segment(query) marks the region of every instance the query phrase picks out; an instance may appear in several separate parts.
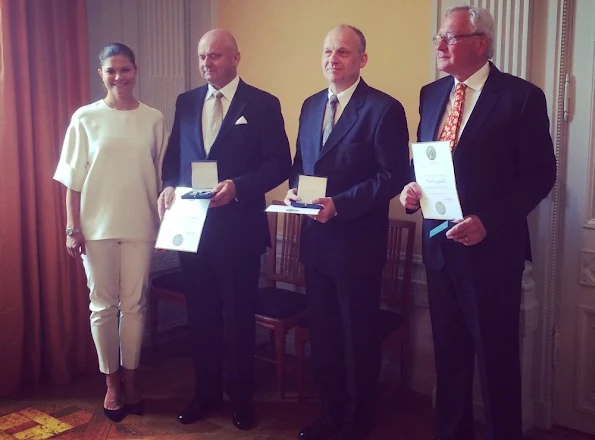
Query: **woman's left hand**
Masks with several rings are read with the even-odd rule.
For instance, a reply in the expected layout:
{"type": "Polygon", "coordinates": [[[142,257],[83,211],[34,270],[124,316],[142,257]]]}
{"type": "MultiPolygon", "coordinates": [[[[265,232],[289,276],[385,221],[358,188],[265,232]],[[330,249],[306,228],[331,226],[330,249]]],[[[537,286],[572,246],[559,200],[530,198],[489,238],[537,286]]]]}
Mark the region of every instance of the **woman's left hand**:
{"type": "Polygon", "coordinates": [[[72,257],[75,258],[79,257],[82,254],[86,254],[85,242],[85,238],[82,233],[78,232],[66,237],[66,246],[68,254],[72,257]]]}

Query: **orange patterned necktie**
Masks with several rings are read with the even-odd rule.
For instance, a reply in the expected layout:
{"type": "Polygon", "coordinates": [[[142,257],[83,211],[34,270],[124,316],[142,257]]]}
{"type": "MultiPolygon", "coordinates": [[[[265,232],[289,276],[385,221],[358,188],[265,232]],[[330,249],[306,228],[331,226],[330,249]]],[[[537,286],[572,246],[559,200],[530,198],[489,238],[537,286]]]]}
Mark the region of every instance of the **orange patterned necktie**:
{"type": "Polygon", "coordinates": [[[455,89],[455,98],[454,103],[451,108],[446,122],[443,128],[439,138],[440,141],[449,141],[451,150],[452,151],[456,145],[459,129],[461,124],[464,105],[465,92],[467,87],[463,82],[459,82],[455,89]]]}

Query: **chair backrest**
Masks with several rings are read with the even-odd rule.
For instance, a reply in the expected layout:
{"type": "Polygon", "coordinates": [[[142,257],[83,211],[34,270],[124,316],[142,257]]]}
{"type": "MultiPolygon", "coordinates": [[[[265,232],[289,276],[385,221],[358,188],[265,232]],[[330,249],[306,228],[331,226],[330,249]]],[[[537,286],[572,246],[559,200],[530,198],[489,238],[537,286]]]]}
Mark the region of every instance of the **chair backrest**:
{"type": "MultiPolygon", "coordinates": [[[[267,253],[267,262],[266,262],[268,282],[271,288],[278,282],[283,282],[300,286],[304,286],[304,269],[299,260],[300,239],[300,235],[302,220],[302,215],[267,212],[271,242],[271,247],[267,253]]],[[[280,201],[273,201],[272,204],[277,205],[285,205],[280,201]]]]}
{"type": "Polygon", "coordinates": [[[381,296],[382,304],[392,310],[397,310],[405,317],[409,302],[409,298],[411,290],[411,281],[413,261],[413,251],[415,236],[416,223],[414,221],[389,219],[387,255],[387,262],[382,274],[381,296]]]}

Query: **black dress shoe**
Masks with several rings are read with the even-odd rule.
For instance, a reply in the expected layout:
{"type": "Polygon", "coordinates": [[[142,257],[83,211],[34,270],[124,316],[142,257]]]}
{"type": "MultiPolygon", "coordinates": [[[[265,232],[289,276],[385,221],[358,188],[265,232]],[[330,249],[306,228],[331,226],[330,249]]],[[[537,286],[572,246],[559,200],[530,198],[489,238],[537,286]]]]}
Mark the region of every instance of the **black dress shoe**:
{"type": "Polygon", "coordinates": [[[254,413],[251,404],[243,404],[241,405],[233,405],[232,416],[232,421],[235,427],[241,430],[247,430],[253,427],[254,423],[254,413]]]}
{"type": "Polygon", "coordinates": [[[143,416],[145,412],[145,406],[144,401],[142,398],[140,401],[134,404],[126,404],[125,407],[128,414],[132,414],[140,416],[143,416]]]}
{"type": "Polygon", "coordinates": [[[114,410],[103,408],[104,414],[107,418],[114,422],[120,422],[126,415],[127,414],[125,406],[122,407],[114,410]]]}
{"type": "Polygon", "coordinates": [[[341,427],[341,422],[334,418],[328,415],[327,415],[305,428],[299,433],[298,438],[300,440],[326,440],[329,436],[338,432],[341,427]]]}
{"type": "Polygon", "coordinates": [[[219,402],[203,401],[204,400],[195,399],[180,413],[178,417],[178,421],[182,424],[189,424],[194,422],[202,418],[216,407],[219,402]]]}

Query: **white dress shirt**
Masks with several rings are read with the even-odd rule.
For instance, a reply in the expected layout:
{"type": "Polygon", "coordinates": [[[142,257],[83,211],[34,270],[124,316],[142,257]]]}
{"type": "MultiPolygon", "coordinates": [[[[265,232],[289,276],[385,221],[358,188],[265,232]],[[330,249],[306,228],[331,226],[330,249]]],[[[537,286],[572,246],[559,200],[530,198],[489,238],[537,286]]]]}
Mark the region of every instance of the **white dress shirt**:
{"type": "MultiPolygon", "coordinates": [[[[463,82],[467,87],[465,95],[462,118],[459,129],[457,141],[460,138],[474,108],[478,100],[489,74],[490,69],[488,61],[481,68],[463,82]]],[[[454,84],[450,94],[450,98],[445,110],[437,136],[439,136],[448,118],[451,108],[455,101],[455,90],[457,85],[460,81],[454,78],[454,84]]]]}
{"type": "Polygon", "coordinates": [[[232,81],[217,91],[211,84],[208,84],[208,88],[203,105],[202,118],[202,123],[203,131],[202,129],[203,145],[206,145],[207,138],[206,140],[204,127],[207,127],[212,118],[212,114],[214,106],[214,100],[216,100],[214,94],[218,91],[224,95],[221,100],[223,111],[223,120],[224,120],[238,87],[240,78],[237,75],[232,81]]]}
{"type": "MultiPolygon", "coordinates": [[[[335,118],[335,124],[339,119],[350,100],[352,96],[360,82],[361,78],[359,76],[355,83],[347,89],[337,94],[338,101],[336,109],[335,118]]],[[[329,99],[334,94],[329,86],[328,93],[328,97],[329,99]]],[[[328,99],[323,121],[326,121],[326,115],[328,111],[328,99]]],[[[324,126],[322,128],[324,131],[324,126]]]]}

